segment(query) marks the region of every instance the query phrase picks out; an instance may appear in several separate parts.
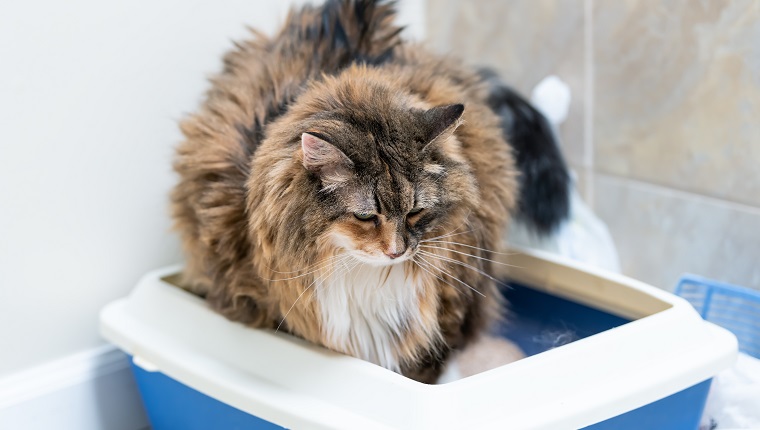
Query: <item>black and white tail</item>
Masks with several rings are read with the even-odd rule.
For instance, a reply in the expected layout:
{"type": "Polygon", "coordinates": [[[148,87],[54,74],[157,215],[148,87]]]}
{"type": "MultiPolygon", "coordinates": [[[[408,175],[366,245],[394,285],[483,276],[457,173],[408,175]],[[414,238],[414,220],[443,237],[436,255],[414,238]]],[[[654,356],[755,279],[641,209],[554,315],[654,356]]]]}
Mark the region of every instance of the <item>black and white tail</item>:
{"type": "Polygon", "coordinates": [[[482,70],[481,74],[489,85],[488,105],[500,118],[506,139],[513,147],[518,168],[521,174],[520,182],[521,186],[517,217],[539,234],[549,234],[555,231],[569,215],[570,205],[570,176],[553,131],[547,119],[523,97],[502,82],[494,72],[489,70],[482,70]]]}

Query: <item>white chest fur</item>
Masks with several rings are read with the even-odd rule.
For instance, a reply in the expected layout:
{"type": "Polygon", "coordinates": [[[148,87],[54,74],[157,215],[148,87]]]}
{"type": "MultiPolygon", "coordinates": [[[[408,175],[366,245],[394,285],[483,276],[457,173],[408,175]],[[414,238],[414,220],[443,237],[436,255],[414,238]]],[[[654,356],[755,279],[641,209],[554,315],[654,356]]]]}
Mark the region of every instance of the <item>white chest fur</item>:
{"type": "Polygon", "coordinates": [[[321,313],[323,334],[331,348],[369,361],[395,371],[399,370],[398,344],[408,330],[422,330],[431,323],[422,321],[420,306],[421,281],[405,271],[405,263],[382,267],[377,267],[360,263],[351,270],[338,268],[321,282],[317,289],[316,294],[321,313]]]}

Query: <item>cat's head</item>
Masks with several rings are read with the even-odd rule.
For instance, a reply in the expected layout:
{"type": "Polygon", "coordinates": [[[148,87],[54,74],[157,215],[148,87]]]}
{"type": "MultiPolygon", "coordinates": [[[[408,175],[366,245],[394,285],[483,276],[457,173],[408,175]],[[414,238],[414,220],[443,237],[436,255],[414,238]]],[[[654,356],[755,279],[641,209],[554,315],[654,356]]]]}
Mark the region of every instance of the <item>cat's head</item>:
{"type": "Polygon", "coordinates": [[[332,104],[300,122],[300,161],[310,185],[309,194],[315,206],[313,216],[323,217],[326,221],[319,236],[320,241],[365,263],[379,266],[400,263],[412,257],[426,234],[448,228],[453,231],[462,220],[454,218],[457,213],[462,217],[462,206],[471,206],[478,199],[475,181],[469,165],[462,155],[460,144],[454,132],[461,123],[465,107],[461,103],[422,108],[384,87],[337,86],[321,102],[332,104]]]}

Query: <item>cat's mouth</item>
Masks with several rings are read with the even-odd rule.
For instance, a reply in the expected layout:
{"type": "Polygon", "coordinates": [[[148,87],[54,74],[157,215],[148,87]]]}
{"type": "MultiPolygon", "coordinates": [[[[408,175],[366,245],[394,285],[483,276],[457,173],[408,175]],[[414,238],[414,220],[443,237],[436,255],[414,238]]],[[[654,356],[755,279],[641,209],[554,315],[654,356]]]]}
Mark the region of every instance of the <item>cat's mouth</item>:
{"type": "Polygon", "coordinates": [[[411,260],[415,251],[409,248],[399,255],[389,255],[381,253],[376,254],[372,254],[364,251],[358,250],[351,251],[350,254],[357,260],[363,263],[374,266],[389,266],[402,263],[411,260]]]}

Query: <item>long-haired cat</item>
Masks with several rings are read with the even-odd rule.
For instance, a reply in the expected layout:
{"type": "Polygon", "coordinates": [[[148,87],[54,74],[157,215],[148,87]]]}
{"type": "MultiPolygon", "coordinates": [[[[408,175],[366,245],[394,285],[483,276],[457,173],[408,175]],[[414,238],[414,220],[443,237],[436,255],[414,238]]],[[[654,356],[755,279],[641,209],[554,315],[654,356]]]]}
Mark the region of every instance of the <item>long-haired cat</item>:
{"type": "Polygon", "coordinates": [[[224,57],[224,71],[215,77],[201,109],[181,124],[186,140],[178,147],[175,168],[181,178],[173,193],[173,215],[188,259],[184,279],[216,309],[229,318],[252,326],[283,330],[336,351],[359,357],[423,382],[435,382],[451,352],[462,348],[486,331],[502,312],[501,296],[491,276],[493,253],[498,251],[512,212],[524,214],[539,230],[550,231],[564,216],[566,173],[560,157],[548,164],[528,156],[517,168],[512,147],[505,141],[505,116],[496,112],[516,102],[524,117],[527,104],[495,82],[494,78],[401,41],[391,2],[365,0],[329,0],[324,5],[291,12],[282,30],[272,38],[257,34],[224,57]],[[516,209],[525,179],[537,178],[538,187],[557,186],[553,203],[516,209]],[[531,163],[545,167],[530,170],[531,163]]]}

